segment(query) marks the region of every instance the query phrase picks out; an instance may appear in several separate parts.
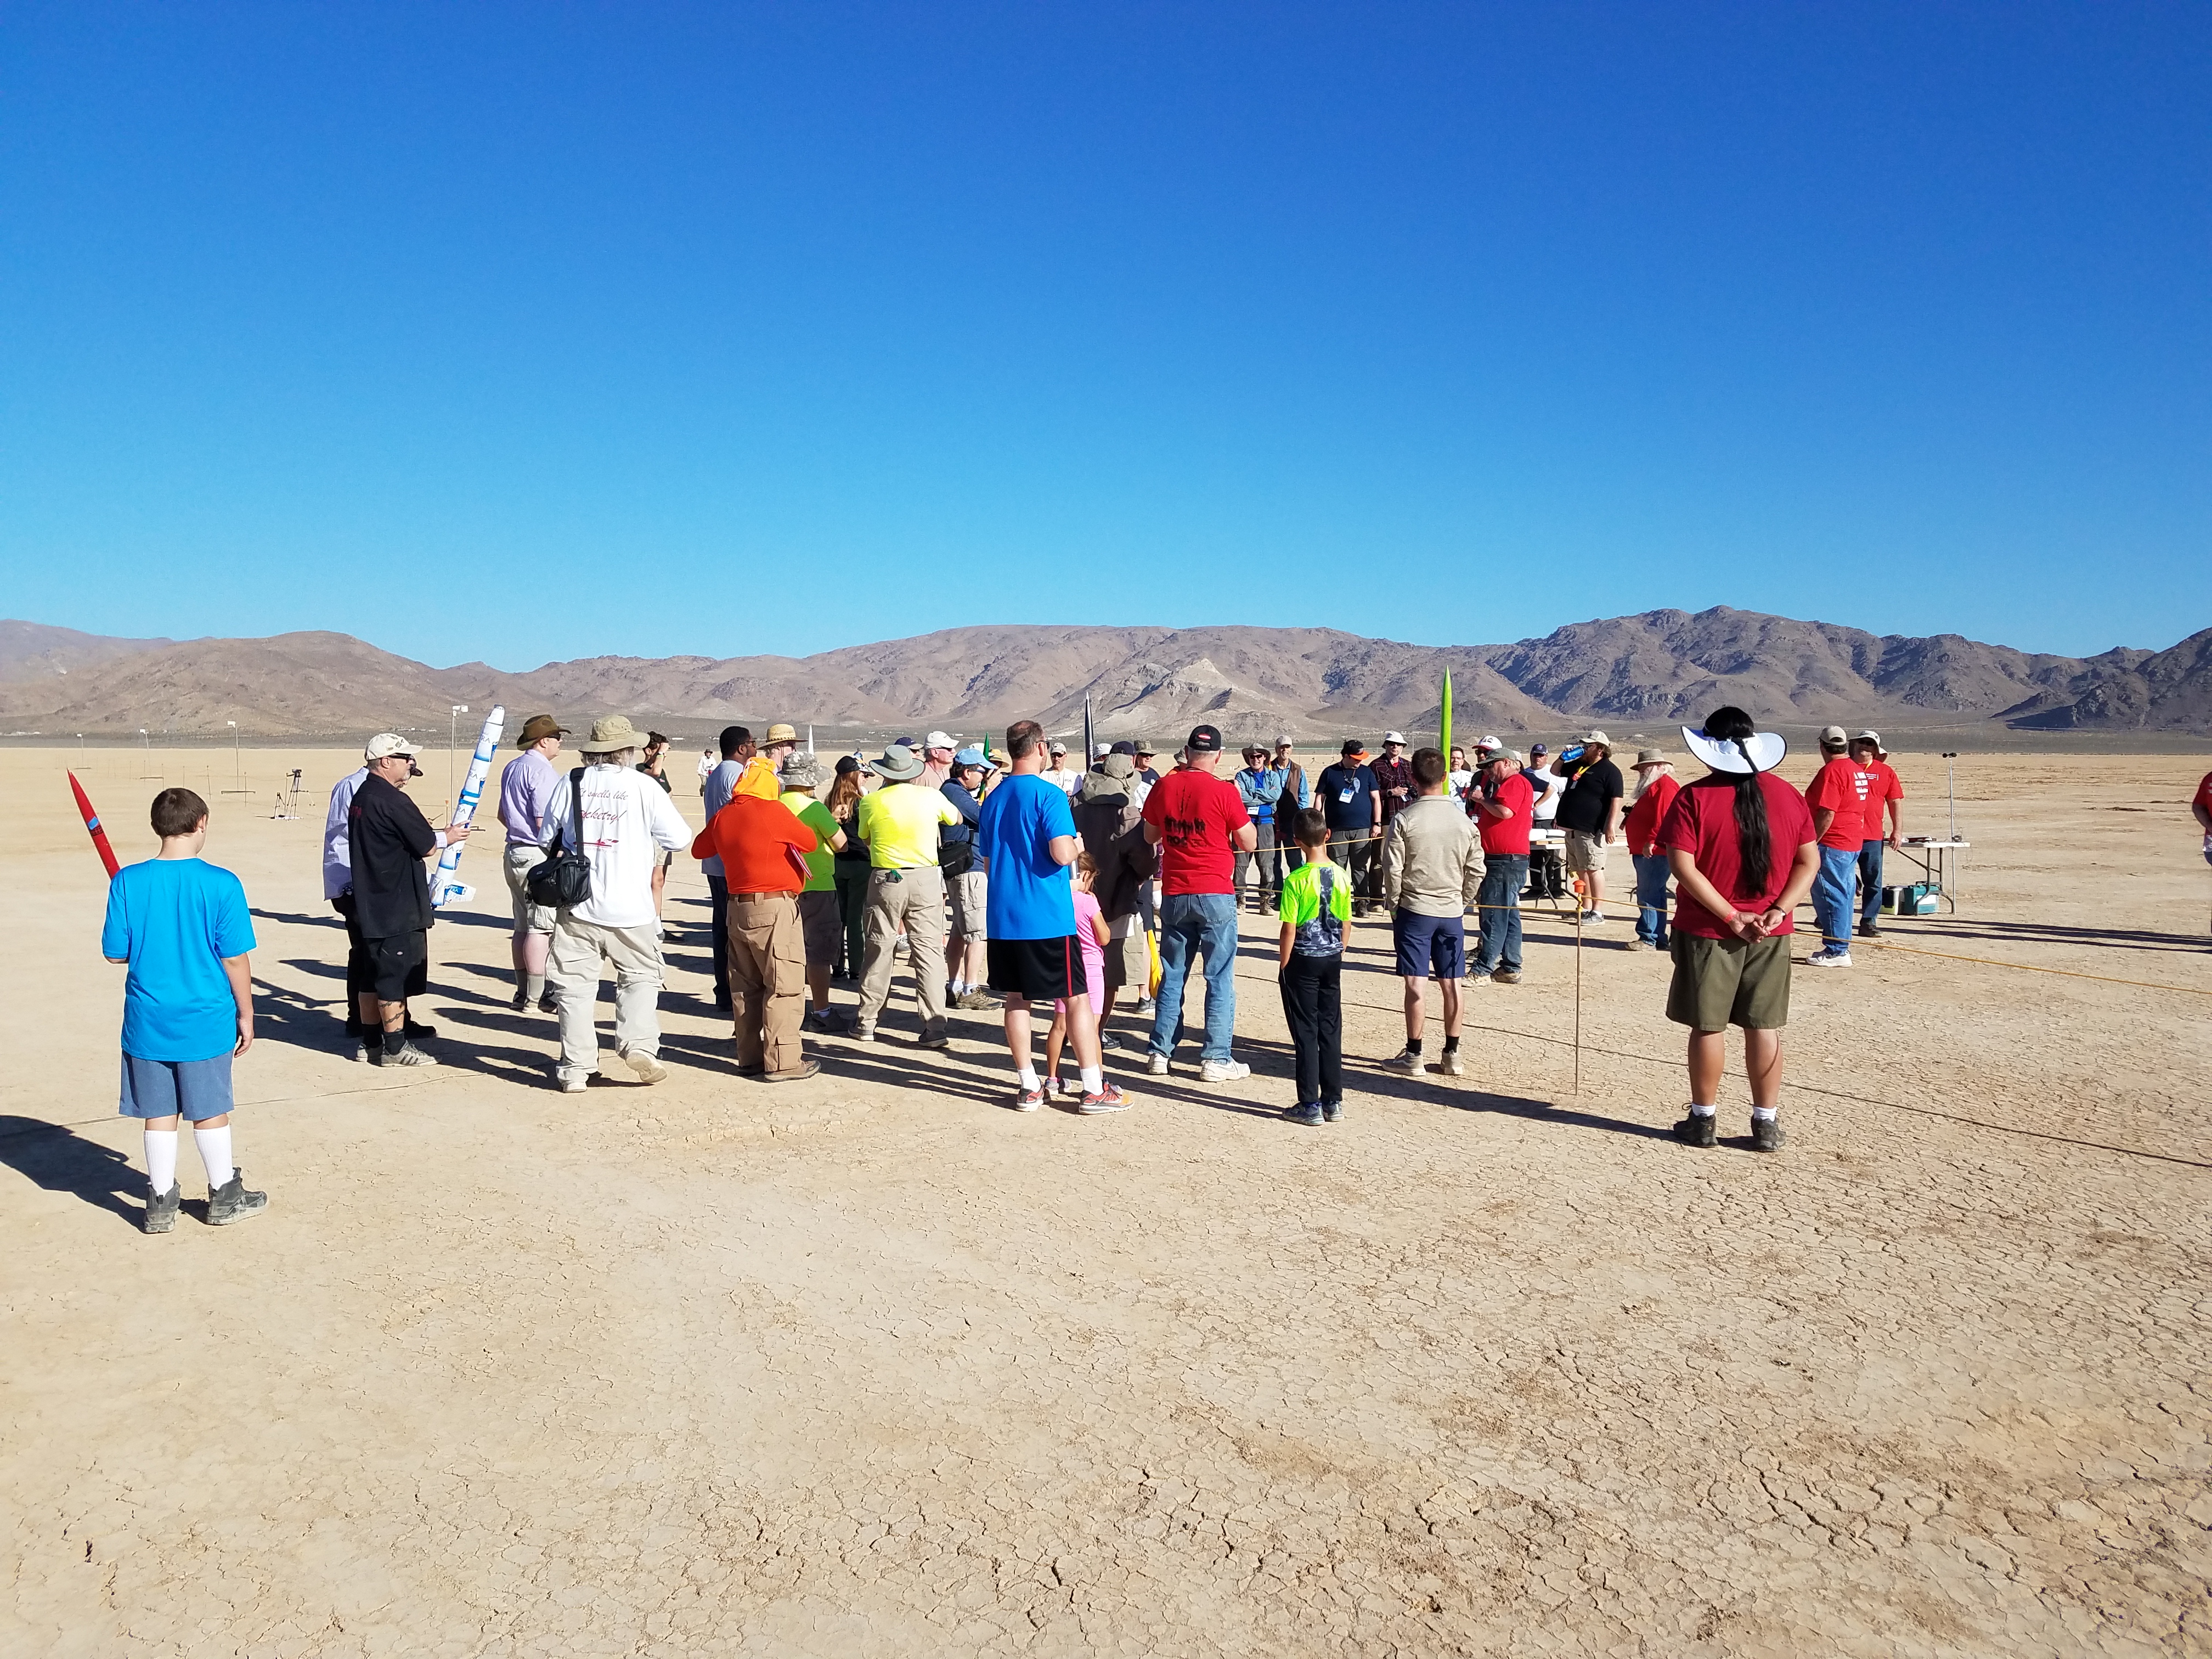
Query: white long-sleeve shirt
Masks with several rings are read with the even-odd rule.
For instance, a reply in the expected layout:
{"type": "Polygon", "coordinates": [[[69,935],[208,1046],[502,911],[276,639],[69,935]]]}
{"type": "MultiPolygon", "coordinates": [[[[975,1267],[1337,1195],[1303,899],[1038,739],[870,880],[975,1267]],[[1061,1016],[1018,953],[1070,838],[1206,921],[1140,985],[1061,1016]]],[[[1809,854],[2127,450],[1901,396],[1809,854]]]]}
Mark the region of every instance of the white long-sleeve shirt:
{"type": "MultiPolygon", "coordinates": [[[[622,928],[655,922],[652,897],[652,874],[659,850],[689,848],[694,833],[659,782],[629,766],[592,765],[585,769],[581,781],[583,853],[592,866],[592,898],[567,914],[577,921],[622,928]]],[[[568,840],[571,814],[571,779],[563,773],[544,811],[545,846],[549,850],[568,840]]]]}
{"type": "Polygon", "coordinates": [[[322,869],[325,899],[336,899],[351,890],[349,817],[351,801],[368,774],[365,765],[339,781],[331,791],[323,838],[322,869]]]}

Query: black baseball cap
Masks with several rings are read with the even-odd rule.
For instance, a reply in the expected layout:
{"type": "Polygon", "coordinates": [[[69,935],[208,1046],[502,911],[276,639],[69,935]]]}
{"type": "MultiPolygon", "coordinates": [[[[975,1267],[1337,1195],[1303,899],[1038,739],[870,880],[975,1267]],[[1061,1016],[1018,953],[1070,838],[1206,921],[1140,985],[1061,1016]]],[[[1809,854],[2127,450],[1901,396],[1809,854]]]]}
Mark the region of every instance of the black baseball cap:
{"type": "Polygon", "coordinates": [[[1185,747],[1188,750],[1200,752],[1218,752],[1224,747],[1221,735],[1217,727],[1207,724],[1200,724],[1191,730],[1185,747]]]}
{"type": "Polygon", "coordinates": [[[1109,753],[1134,757],[1139,751],[1135,744],[1128,740],[1122,740],[1113,744],[1109,753]]]}

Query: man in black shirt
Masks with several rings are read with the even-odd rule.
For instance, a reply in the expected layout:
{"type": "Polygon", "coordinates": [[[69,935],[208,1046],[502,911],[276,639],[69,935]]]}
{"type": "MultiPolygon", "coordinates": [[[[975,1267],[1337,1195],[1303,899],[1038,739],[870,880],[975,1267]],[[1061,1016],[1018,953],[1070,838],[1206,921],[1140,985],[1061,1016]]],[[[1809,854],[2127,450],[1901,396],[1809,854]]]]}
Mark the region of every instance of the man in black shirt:
{"type": "Polygon", "coordinates": [[[433,830],[418,808],[402,792],[412,777],[421,775],[413,747],[395,733],[374,737],[365,748],[366,775],[348,811],[356,921],[374,972],[374,990],[361,994],[359,1012],[364,1032],[381,1029],[381,1048],[369,1048],[370,1058],[388,1065],[425,1066],[437,1062],[409,1040],[405,1027],[407,998],[426,989],[428,929],[434,921],[424,861],[447,845],[465,841],[469,826],[453,824],[442,834],[433,830]]]}
{"type": "Polygon", "coordinates": [[[1605,921],[1601,909],[1607,847],[1619,830],[1625,791],[1621,771],[1610,759],[1610,746],[1605,732],[1592,731],[1577,744],[1564,749],[1549,769],[1565,781],[1555,820],[1565,836],[1565,861],[1568,871],[1583,877],[1582,921],[1589,926],[1605,921]]]}
{"type": "Polygon", "coordinates": [[[1345,739],[1340,761],[1322,769],[1314,786],[1314,804],[1324,811],[1332,858],[1346,870],[1353,901],[1354,915],[1363,917],[1370,914],[1372,872],[1379,867],[1377,854],[1383,806],[1372,770],[1364,763],[1366,751],[1358,740],[1345,739]]]}

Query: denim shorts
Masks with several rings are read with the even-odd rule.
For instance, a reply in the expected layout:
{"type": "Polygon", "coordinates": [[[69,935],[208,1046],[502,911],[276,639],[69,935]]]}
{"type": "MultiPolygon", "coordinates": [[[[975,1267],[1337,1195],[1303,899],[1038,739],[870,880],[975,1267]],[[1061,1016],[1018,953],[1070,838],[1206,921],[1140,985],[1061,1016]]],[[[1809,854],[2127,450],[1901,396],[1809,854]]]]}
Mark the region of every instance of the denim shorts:
{"type": "Polygon", "coordinates": [[[159,1119],[179,1115],[193,1123],[225,1115],[233,1109],[232,1054],[225,1053],[212,1058],[186,1061],[161,1061],[138,1058],[126,1054],[122,1055],[119,1115],[141,1119],[159,1119]]]}
{"type": "Polygon", "coordinates": [[[1459,979],[1465,975],[1465,946],[1463,921],[1460,916],[1431,917],[1400,910],[1394,916],[1392,928],[1397,972],[1401,977],[1425,978],[1432,975],[1442,980],[1459,979]]]}

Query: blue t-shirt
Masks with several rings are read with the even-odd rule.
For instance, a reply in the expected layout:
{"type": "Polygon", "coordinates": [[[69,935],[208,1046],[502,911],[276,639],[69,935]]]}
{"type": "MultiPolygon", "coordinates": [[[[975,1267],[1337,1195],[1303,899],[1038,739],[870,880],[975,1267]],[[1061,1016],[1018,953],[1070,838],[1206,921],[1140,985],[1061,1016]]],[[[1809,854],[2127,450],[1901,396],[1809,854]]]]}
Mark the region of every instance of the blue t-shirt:
{"type": "Polygon", "coordinates": [[[112,880],[101,942],[103,956],[129,960],[121,1038],[125,1053],[144,1060],[185,1061],[211,1059],[230,1052],[236,1046],[238,1011],[222,960],[249,952],[257,944],[242,884],[233,872],[198,860],[155,860],[127,865],[112,880]]]}
{"type": "Polygon", "coordinates": [[[1070,867],[1055,863],[1048,847],[1051,838],[1076,836],[1070,802],[1058,786],[1036,775],[1018,774],[1005,778],[982,802],[979,835],[980,850],[989,864],[986,923],[991,939],[1024,939],[1066,938],[1075,933],[1070,867]]]}

